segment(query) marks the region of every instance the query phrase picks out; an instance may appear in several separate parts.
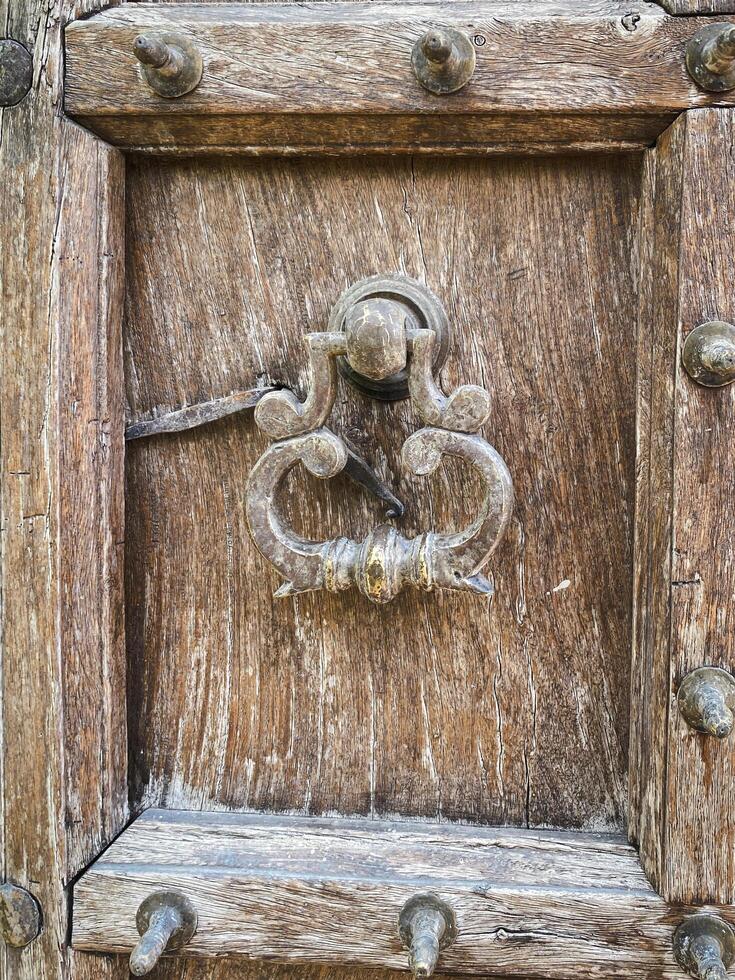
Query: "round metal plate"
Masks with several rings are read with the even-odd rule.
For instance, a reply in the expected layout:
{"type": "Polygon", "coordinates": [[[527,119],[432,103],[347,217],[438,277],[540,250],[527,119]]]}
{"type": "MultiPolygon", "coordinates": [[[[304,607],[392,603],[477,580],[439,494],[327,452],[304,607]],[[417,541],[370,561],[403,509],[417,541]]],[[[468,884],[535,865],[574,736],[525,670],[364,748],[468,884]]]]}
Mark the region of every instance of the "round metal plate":
{"type": "Polygon", "coordinates": [[[176,892],[159,891],[152,894],[145,899],[138,909],[136,917],[136,924],[138,931],[141,936],[147,932],[152,915],[166,907],[175,909],[180,913],[182,920],[182,926],[174,931],[167,945],[168,950],[178,948],[188,943],[196,932],[197,924],[197,915],[196,910],[190,901],[180,893],[176,892]]]}
{"type": "Polygon", "coordinates": [[[32,942],[38,935],[41,929],[41,910],[36,898],[23,888],[8,882],[0,886],[0,933],[7,945],[16,948],[23,948],[32,942]]]}
{"type": "MultiPolygon", "coordinates": [[[[425,285],[413,279],[399,275],[376,275],[359,281],[346,289],[330,313],[328,328],[330,332],[343,332],[346,313],[357,302],[371,298],[389,299],[401,305],[406,313],[406,329],[430,329],[436,333],[434,367],[435,374],[440,370],[447,358],[450,332],[447,317],[439,301],[425,285]]],[[[377,381],[354,372],[346,358],[340,356],[337,360],[339,371],[354,387],[376,399],[387,401],[404,399],[409,396],[407,371],[403,369],[385,380],[377,381]]]]}
{"type": "Polygon", "coordinates": [[[20,43],[10,38],[0,39],[0,106],[9,107],[17,104],[23,99],[30,89],[33,78],[33,59],[28,50],[20,43]]]}

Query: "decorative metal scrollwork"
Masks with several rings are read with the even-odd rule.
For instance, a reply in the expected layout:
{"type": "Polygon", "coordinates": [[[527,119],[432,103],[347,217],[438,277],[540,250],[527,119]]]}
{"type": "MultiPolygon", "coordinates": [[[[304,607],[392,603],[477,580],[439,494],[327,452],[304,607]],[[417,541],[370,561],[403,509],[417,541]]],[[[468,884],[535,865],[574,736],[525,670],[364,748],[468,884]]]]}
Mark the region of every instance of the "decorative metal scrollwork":
{"type": "Polygon", "coordinates": [[[254,467],[247,485],[247,516],[253,540],[260,551],[286,580],[276,593],[277,597],[323,589],[336,593],[354,587],[375,603],[389,602],[408,584],[427,591],[442,588],[491,595],[494,587],[481,572],[504,535],[511,516],[513,497],[512,477],[499,453],[476,432],[488,420],[491,399],[483,388],[466,384],[447,397],[435,383],[437,331],[423,326],[422,294],[435,313],[437,300],[417,282],[397,277],[373,277],[357,285],[362,297],[345,309],[341,331],[307,334],[311,379],[308,395],[303,403],[288,389],[269,393],[259,401],[254,415],[258,426],[275,440],[254,467]],[[285,522],[276,505],[277,490],[289,471],[300,463],[317,478],[330,479],[348,467],[352,452],[341,438],[325,426],[337,394],[337,358],[345,358],[358,386],[385,384],[395,397],[396,379],[407,367],[410,401],[426,427],[409,436],[402,449],[402,462],[414,475],[425,476],[435,471],[445,456],[455,456],[469,462],[482,477],[487,491],[480,513],[468,528],[455,533],[426,532],[407,540],[392,525],[379,525],[361,542],[342,537],[316,542],[301,538],[285,522]]]}

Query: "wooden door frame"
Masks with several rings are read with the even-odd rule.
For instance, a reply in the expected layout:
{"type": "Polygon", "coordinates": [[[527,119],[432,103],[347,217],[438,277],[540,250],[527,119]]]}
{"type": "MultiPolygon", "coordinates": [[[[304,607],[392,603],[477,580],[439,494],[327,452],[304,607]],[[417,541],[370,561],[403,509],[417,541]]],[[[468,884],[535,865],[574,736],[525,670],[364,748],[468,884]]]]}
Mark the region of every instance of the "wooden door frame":
{"type": "Polygon", "coordinates": [[[128,817],[123,582],[124,403],[121,336],[124,276],[124,158],[63,115],[63,20],[89,9],[11,0],[4,19],[9,34],[34,54],[33,89],[17,106],[1,109],[0,166],[6,179],[0,205],[0,279],[3,285],[0,325],[2,452],[2,790],[3,878],[34,893],[41,907],[43,926],[40,936],[23,950],[0,944],[0,975],[18,980],[89,976],[103,980],[124,974],[113,962],[75,955],[67,946],[70,886],[75,877],[123,827],[128,817]]]}
{"type": "MultiPolygon", "coordinates": [[[[124,538],[124,402],[121,334],[124,278],[124,160],[122,154],[63,115],[63,25],[91,12],[93,4],[57,4],[52,18],[38,2],[11,2],[6,22],[12,35],[34,54],[34,85],[25,100],[2,112],[0,159],[10,178],[0,201],[1,274],[5,293],[0,313],[2,508],[2,812],[4,877],[36,894],[43,911],[44,931],[24,951],[2,948],[4,975],[24,980],[48,977],[123,977],[123,965],[69,949],[70,884],[125,826],[128,815],[122,543],[124,538]]],[[[636,592],[631,709],[631,838],[639,843],[642,866],[667,901],[733,903],[733,869],[725,864],[735,833],[727,819],[728,793],[710,785],[706,817],[698,821],[697,798],[681,789],[700,765],[719,776],[732,774],[732,753],[689,736],[671,705],[683,670],[717,659],[733,663],[732,643],[721,642],[715,655],[706,638],[683,651],[675,626],[702,602],[681,606],[676,589],[679,540],[714,541],[707,578],[720,588],[734,547],[723,538],[722,516],[704,507],[694,535],[681,496],[704,482],[716,498],[733,477],[733,463],[723,458],[713,478],[701,455],[715,446],[692,421],[713,419],[724,446],[734,433],[713,393],[695,388],[678,365],[683,334],[704,318],[735,319],[715,288],[698,308],[686,286],[703,255],[721,281],[732,281],[732,265],[718,243],[718,222],[698,223],[681,190],[696,180],[699,206],[734,215],[735,167],[727,151],[735,126],[734,110],[707,108],[684,112],[647,155],[641,268],[651,270],[641,294],[636,592]]],[[[706,5],[671,1],[677,12],[726,9],[715,0],[706,5]]],[[[556,148],[589,149],[567,140],[556,148]]],[[[626,117],[630,107],[622,103],[617,118],[626,117]]]]}

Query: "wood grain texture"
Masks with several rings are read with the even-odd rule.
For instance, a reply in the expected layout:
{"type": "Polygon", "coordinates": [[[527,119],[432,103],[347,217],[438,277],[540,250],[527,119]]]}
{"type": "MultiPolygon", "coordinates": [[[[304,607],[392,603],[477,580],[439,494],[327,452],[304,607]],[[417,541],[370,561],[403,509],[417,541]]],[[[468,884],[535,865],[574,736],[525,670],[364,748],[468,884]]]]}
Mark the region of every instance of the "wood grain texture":
{"type": "Polygon", "coordinates": [[[373,150],[463,152],[525,150],[638,148],[651,145],[678,113],[693,106],[732,104],[732,94],[714,96],[697,88],[685,69],[685,46],[697,27],[694,20],[671,18],[653,4],[583,4],[561,13],[543,4],[504,6],[460,1],[448,5],[384,3],[270,4],[129,4],[72,26],[67,33],[66,111],[117,146],[152,152],[351,152],[373,150]],[[411,47],[424,30],[435,21],[454,25],[479,40],[476,71],[470,84],[455,96],[437,97],[425,91],[414,78],[410,63],[411,47]],[[131,48],[136,35],[145,31],[178,31],[195,38],[205,62],[204,78],[196,90],[182,99],[162,100],[141,80],[131,48]]]}
{"type": "Polygon", "coordinates": [[[397,922],[401,906],[416,893],[431,891],[450,903],[457,917],[458,940],[442,954],[441,968],[458,974],[566,978],[579,969],[597,977],[679,977],[670,944],[672,913],[647,882],[634,850],[617,838],[382,822],[150,811],[131,826],[75,885],[74,947],[128,952],[138,939],[134,915],[141,901],[156,888],[181,890],[197,908],[198,928],[186,951],[192,956],[236,955],[243,958],[406,969],[406,954],[398,937],[397,922]]]}
{"type": "MultiPolygon", "coordinates": [[[[224,420],[204,430],[128,445],[127,582],[132,787],[135,801],[185,808],[221,807],[437,817],[496,823],[623,828],[626,808],[634,409],[633,331],[636,289],[633,272],[640,166],[633,157],[605,160],[421,162],[130,162],[128,176],[127,380],[131,417],[205,400],[258,380],[284,382],[304,391],[306,359],[302,332],[321,329],[344,286],[368,274],[399,271],[424,280],[446,304],[454,330],[445,383],[478,382],[494,395],[487,435],[510,465],[518,500],[510,535],[491,565],[498,596],[489,607],[470,597],[405,595],[384,609],[347,594],[273,600],[277,577],[251,544],[244,516],[244,481],[267,444],[249,419],[224,420]]],[[[397,458],[403,439],[418,426],[405,404],[379,405],[343,386],[332,421],[408,503],[403,533],[462,526],[477,507],[477,485],[456,465],[427,485],[403,476],[397,458]]],[[[382,517],[377,505],[345,481],[326,485],[297,473],[289,495],[294,524],[307,535],[366,534],[382,517]]]]}
{"type": "Polygon", "coordinates": [[[124,168],[121,155],[60,116],[61,23],[75,13],[65,5],[11,2],[0,5],[5,30],[35,53],[34,87],[21,105],[0,111],[0,170],[4,176],[0,207],[0,372],[0,473],[2,609],[1,853],[2,876],[30,890],[41,902],[44,926],[41,936],[23,951],[0,947],[0,975],[14,980],[50,980],[70,976],[112,978],[104,967],[86,973],[85,957],[73,957],[65,948],[69,883],[119,830],[127,814],[124,638],[122,592],[123,478],[122,302],[123,298],[124,168]]]}
{"type": "Polygon", "coordinates": [[[735,388],[708,390],[693,384],[680,364],[681,342],[691,328],[709,319],[735,319],[730,283],[734,263],[725,230],[735,209],[735,121],[731,112],[697,111],[678,121],[648,160],[645,185],[639,361],[638,491],[631,771],[631,835],[640,845],[643,863],[661,893],[677,901],[735,901],[735,829],[731,820],[735,805],[735,751],[732,740],[722,742],[690,731],[679,714],[674,696],[684,674],[706,663],[732,669],[735,658],[733,619],[733,543],[735,466],[727,449],[734,435],[735,388]]]}
{"type": "Polygon", "coordinates": [[[670,13],[676,15],[728,14],[735,13],[735,0],[657,0],[664,9],[670,13]]]}
{"type": "MultiPolygon", "coordinates": [[[[483,6],[495,17],[508,17],[514,14],[532,17],[556,17],[581,16],[588,17],[624,15],[631,12],[655,14],[660,13],[657,0],[635,0],[632,4],[623,0],[483,0],[483,6]]],[[[197,6],[202,6],[208,3],[217,3],[222,4],[223,0],[195,0],[197,6]]],[[[365,0],[324,0],[331,3],[353,2],[358,5],[365,0]]],[[[176,6],[180,6],[180,0],[154,0],[158,3],[172,3],[176,6]]],[[[447,7],[451,8],[456,3],[466,2],[466,0],[449,0],[447,7]]],[[[226,2],[242,3],[242,0],[224,0],[226,2]]],[[[249,2],[261,2],[261,0],[249,0],[249,2]]],[[[395,0],[385,0],[390,3],[395,0]]]]}
{"type": "Polygon", "coordinates": [[[455,156],[564,155],[583,153],[638,152],[654,144],[658,135],[677,117],[675,111],[657,115],[634,113],[618,118],[607,114],[604,118],[566,113],[516,113],[510,114],[369,116],[320,114],[275,114],[186,116],[154,117],[116,116],[78,117],[78,121],[111,143],[145,155],[184,156],[238,155],[253,156],[343,156],[371,154],[399,154],[455,156]]]}

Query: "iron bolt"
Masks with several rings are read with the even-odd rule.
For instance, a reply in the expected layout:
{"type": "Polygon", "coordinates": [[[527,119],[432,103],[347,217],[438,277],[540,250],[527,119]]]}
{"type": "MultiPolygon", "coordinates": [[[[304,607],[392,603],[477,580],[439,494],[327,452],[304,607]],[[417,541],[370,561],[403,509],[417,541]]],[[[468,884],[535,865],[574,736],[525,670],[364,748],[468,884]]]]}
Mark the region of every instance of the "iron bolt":
{"type": "Polygon", "coordinates": [[[399,932],[404,945],[409,949],[409,966],[416,978],[427,978],[432,976],[438,963],[440,951],[452,944],[457,936],[456,920],[452,909],[437,897],[431,894],[415,895],[404,906],[399,917],[399,932]]]}
{"type": "Polygon", "coordinates": [[[476,64],[475,49],[471,39],[463,32],[450,28],[433,28],[421,36],[415,43],[412,54],[412,65],[416,76],[421,85],[433,94],[440,95],[450,94],[456,92],[468,83],[474,72],[476,64]]]}
{"type": "Polygon", "coordinates": [[[165,951],[182,947],[192,939],[197,927],[197,914],[192,904],[182,895],[176,892],[156,892],[148,897],[139,907],[136,918],[136,925],[141,938],[130,955],[130,971],[133,976],[144,976],[152,971],[165,951]]]}
{"type": "Polygon", "coordinates": [[[687,372],[694,381],[706,387],[719,387],[735,382],[735,325],[722,321],[710,321],[694,328],[688,335],[685,341],[682,353],[682,361],[687,372]]]}
{"type": "Polygon", "coordinates": [[[717,916],[706,914],[698,914],[687,919],[677,928],[674,938],[674,954],[677,961],[684,971],[697,980],[727,980],[727,970],[735,959],[735,933],[729,925],[717,916]]]}
{"type": "Polygon", "coordinates": [[[438,64],[442,64],[448,61],[452,54],[452,42],[451,37],[446,31],[438,30],[433,30],[424,34],[420,41],[422,51],[424,55],[428,60],[438,64]]]}
{"type": "Polygon", "coordinates": [[[705,27],[696,34],[689,43],[687,50],[687,67],[691,76],[700,87],[707,91],[716,92],[728,91],[735,88],[735,25],[728,23],[714,23],[705,27]]]}
{"type": "Polygon", "coordinates": [[[189,38],[178,34],[165,33],[156,35],[150,34],[143,34],[136,37],[133,43],[133,53],[140,64],[141,75],[150,87],[158,94],[166,98],[178,98],[192,92],[202,79],[203,65],[201,54],[189,38]]]}
{"type": "Polygon", "coordinates": [[[690,672],[683,680],[678,691],[677,700],[680,712],[688,725],[694,730],[721,739],[727,738],[732,732],[735,725],[735,678],[728,672],[719,668],[703,667],[690,672]]]}
{"type": "Polygon", "coordinates": [[[181,73],[183,66],[183,55],[181,49],[175,46],[165,43],[159,39],[148,35],[139,35],[134,42],[134,53],[140,63],[157,69],[164,75],[175,76],[181,73]]]}

